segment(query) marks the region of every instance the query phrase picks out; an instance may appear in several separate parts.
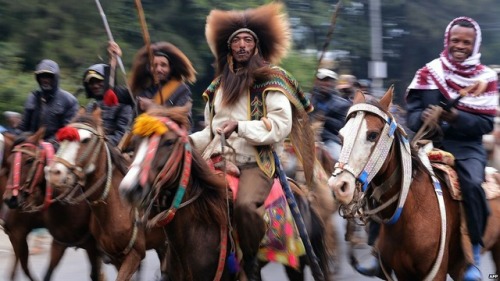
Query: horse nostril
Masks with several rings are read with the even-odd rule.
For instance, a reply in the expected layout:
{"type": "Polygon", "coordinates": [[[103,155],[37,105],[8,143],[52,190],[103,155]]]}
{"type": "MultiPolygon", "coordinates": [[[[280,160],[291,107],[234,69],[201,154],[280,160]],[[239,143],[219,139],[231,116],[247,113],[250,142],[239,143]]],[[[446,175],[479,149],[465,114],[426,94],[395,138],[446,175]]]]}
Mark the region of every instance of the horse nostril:
{"type": "Polygon", "coordinates": [[[7,206],[11,209],[14,209],[18,207],[18,203],[17,196],[12,196],[8,198],[4,198],[4,201],[7,206]]]}
{"type": "Polygon", "coordinates": [[[343,193],[345,193],[347,188],[347,184],[343,183],[340,188],[340,191],[343,193]]]}

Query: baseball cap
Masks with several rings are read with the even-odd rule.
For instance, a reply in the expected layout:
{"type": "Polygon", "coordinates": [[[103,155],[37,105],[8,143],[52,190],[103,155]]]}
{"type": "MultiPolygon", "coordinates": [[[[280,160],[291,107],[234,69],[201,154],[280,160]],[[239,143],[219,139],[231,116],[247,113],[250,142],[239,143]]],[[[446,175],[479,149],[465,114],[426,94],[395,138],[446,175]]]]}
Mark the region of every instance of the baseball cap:
{"type": "Polygon", "coordinates": [[[4,110],[3,115],[8,118],[11,117],[16,117],[20,118],[22,116],[21,113],[20,113],[13,111],[5,111],[4,110]]]}
{"type": "Polygon", "coordinates": [[[353,87],[357,79],[356,78],[354,75],[342,74],[344,75],[340,75],[337,84],[337,89],[344,89],[353,87]]]}
{"type": "Polygon", "coordinates": [[[319,68],[317,72],[316,77],[319,79],[331,78],[337,80],[338,78],[338,77],[337,73],[329,69],[323,68],[319,68]]]}
{"type": "Polygon", "coordinates": [[[95,78],[99,80],[104,80],[104,77],[100,74],[97,72],[93,70],[89,70],[85,77],[84,81],[89,83],[90,79],[95,78]]]}

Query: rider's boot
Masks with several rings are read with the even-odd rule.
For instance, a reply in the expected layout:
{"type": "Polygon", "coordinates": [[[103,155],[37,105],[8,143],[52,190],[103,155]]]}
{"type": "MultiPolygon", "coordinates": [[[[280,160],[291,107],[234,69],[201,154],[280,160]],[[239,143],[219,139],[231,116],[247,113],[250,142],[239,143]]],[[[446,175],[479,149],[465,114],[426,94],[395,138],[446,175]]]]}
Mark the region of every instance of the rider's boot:
{"type": "Polygon", "coordinates": [[[464,275],[464,281],[478,281],[482,280],[481,275],[481,273],[479,269],[480,261],[480,249],[481,249],[479,244],[473,244],[472,247],[473,254],[474,264],[469,264],[466,269],[464,275]]]}
{"type": "Polygon", "coordinates": [[[378,254],[374,253],[372,254],[368,260],[364,262],[364,266],[360,264],[355,265],[355,267],[356,271],[357,271],[363,275],[368,276],[378,276],[382,273],[382,269],[381,269],[378,257],[378,254]]]}
{"type": "MultiPolygon", "coordinates": [[[[377,276],[381,275],[382,271],[379,261],[378,257],[378,253],[374,252],[373,253],[368,260],[363,263],[366,265],[355,264],[354,266],[357,271],[362,274],[368,276],[377,276]]],[[[380,229],[380,224],[370,220],[368,227],[368,245],[374,246],[375,242],[378,237],[380,229]]]]}

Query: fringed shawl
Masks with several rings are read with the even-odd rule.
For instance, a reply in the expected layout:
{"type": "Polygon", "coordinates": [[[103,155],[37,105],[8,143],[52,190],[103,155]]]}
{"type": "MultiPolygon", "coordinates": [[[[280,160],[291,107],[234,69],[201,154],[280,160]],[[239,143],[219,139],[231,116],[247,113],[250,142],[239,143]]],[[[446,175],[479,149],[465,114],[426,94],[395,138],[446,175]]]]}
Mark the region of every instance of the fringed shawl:
{"type": "Polygon", "coordinates": [[[430,90],[437,89],[449,100],[455,99],[460,95],[459,91],[470,86],[479,81],[486,84],[485,90],[477,95],[473,95],[473,90],[458,102],[457,108],[469,112],[481,114],[495,115],[498,104],[497,79],[497,75],[494,71],[480,63],[480,55],[479,51],[481,40],[481,31],[479,25],[472,19],[465,17],[460,17],[453,20],[447,27],[445,32],[444,49],[438,58],[428,63],[422,68],[418,70],[407,90],[413,89],[430,90]],[[476,34],[475,44],[471,56],[461,63],[451,60],[448,48],[451,27],[459,20],[466,20],[473,24],[476,34]]]}

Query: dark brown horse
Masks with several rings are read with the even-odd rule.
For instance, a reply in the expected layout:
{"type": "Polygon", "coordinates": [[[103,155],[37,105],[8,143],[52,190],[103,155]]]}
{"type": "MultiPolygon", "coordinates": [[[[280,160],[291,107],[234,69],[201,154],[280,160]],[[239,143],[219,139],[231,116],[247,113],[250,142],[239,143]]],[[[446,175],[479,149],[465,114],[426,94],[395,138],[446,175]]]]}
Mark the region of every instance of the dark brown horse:
{"type": "Polygon", "coordinates": [[[91,115],[82,111],[74,118],[73,122],[58,132],[58,136],[61,146],[52,164],[48,169],[47,178],[50,184],[68,196],[63,199],[68,203],[87,201],[83,203],[90,207],[92,214],[90,222],[90,231],[96,239],[100,249],[109,259],[118,271],[116,279],[122,281],[129,280],[138,269],[147,249],[156,249],[162,265],[162,279],[166,280],[165,268],[166,244],[166,237],[162,228],[156,228],[146,231],[139,221],[140,214],[137,209],[122,201],[118,192],[118,186],[127,170],[129,164],[117,150],[106,142],[101,117],[101,111],[98,107],[91,115]],[[83,194],[75,194],[76,190],[81,190],[83,194]]]}
{"type": "MultiPolygon", "coordinates": [[[[360,92],[356,96],[345,125],[341,131],[343,138],[343,146],[340,158],[333,175],[329,180],[329,185],[332,189],[337,200],[342,204],[345,215],[366,218],[368,216],[383,223],[375,248],[379,253],[379,260],[385,272],[381,278],[387,278],[393,271],[399,280],[446,280],[447,273],[455,280],[461,280],[466,265],[465,252],[462,247],[461,231],[460,202],[452,199],[449,188],[440,189],[438,185],[433,185],[433,181],[421,158],[410,147],[404,136],[403,130],[394,127],[394,119],[388,110],[392,99],[392,88],[384,96],[380,101],[366,102],[365,98],[360,92]]],[[[499,266],[500,240],[500,197],[489,201],[492,211],[484,238],[485,250],[491,250],[498,270],[499,266]]]]}
{"type": "MultiPolygon", "coordinates": [[[[4,201],[12,208],[18,208],[10,210],[8,216],[13,225],[6,224],[7,233],[14,238],[17,242],[11,240],[16,253],[22,261],[28,253],[25,237],[34,227],[44,227],[48,229],[53,238],[51,250],[51,262],[43,280],[50,280],[53,271],[61,259],[67,247],[76,246],[86,250],[91,264],[91,280],[100,280],[102,264],[97,246],[89,230],[90,210],[85,203],[70,206],[57,201],[48,204],[51,198],[45,196],[47,189],[43,169],[47,162],[45,146],[39,145],[45,130],[41,129],[33,135],[19,138],[14,145],[12,152],[7,159],[9,167],[9,175],[6,189],[4,193],[4,201]],[[23,212],[23,207],[30,206],[27,213],[23,212]],[[16,245],[25,241],[20,247],[16,245]],[[35,206],[41,206],[38,210],[35,206]],[[27,221],[20,224],[23,220],[27,221]]],[[[58,192],[54,192],[55,197],[58,192]]]]}
{"type": "MultiPolygon", "coordinates": [[[[10,276],[10,280],[15,280],[17,273],[17,266],[20,262],[21,267],[29,280],[35,280],[28,267],[29,252],[27,240],[27,236],[33,229],[37,228],[44,227],[43,219],[39,214],[33,213],[26,213],[19,209],[8,209],[7,204],[3,204],[3,199],[0,203],[0,218],[3,222],[2,227],[8,236],[13,248],[15,258],[10,276]]],[[[5,187],[6,189],[10,168],[7,159],[10,157],[16,136],[5,132],[1,137],[3,146],[1,150],[2,152],[2,163],[0,173],[0,194],[4,195],[5,187]]],[[[45,275],[45,280],[49,280],[52,273],[58,262],[52,259],[45,275]]],[[[53,244],[52,251],[56,252],[65,250],[53,244]]]]}
{"type": "MultiPolygon", "coordinates": [[[[137,121],[134,128],[136,147],[133,163],[120,185],[121,194],[133,204],[147,208],[153,205],[161,206],[163,212],[147,224],[154,225],[163,225],[168,237],[170,253],[169,274],[173,280],[236,280],[236,276],[226,262],[230,255],[232,246],[231,241],[229,213],[231,214],[232,198],[225,178],[214,173],[203,158],[195,151],[191,151],[187,135],[188,115],[182,108],[172,108],[167,111],[157,110],[150,111],[148,115],[137,121]]],[[[316,232],[310,231],[311,241],[321,245],[314,248],[326,272],[327,261],[324,244],[323,222],[312,209],[305,195],[296,194],[299,208],[307,214],[309,225],[316,223],[315,228],[316,232]]],[[[303,272],[293,272],[297,278],[303,278],[303,272]]]]}

